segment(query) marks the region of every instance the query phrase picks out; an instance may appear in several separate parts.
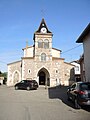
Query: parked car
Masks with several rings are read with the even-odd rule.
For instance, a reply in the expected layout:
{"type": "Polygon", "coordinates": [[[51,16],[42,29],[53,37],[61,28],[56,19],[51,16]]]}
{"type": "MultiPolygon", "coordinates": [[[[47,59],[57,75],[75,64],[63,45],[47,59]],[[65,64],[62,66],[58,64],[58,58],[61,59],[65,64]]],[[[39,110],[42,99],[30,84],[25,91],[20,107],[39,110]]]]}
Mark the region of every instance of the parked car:
{"type": "Polygon", "coordinates": [[[84,106],[89,105],[90,107],[90,82],[76,82],[78,83],[74,83],[68,88],[67,92],[68,100],[72,100],[74,102],[75,108],[81,108],[81,106],[84,106]]]}
{"type": "Polygon", "coordinates": [[[22,80],[22,81],[16,84],[15,83],[15,87],[16,91],[18,89],[28,89],[26,90],[37,89],[38,87],[38,83],[34,80],[22,80]]]}

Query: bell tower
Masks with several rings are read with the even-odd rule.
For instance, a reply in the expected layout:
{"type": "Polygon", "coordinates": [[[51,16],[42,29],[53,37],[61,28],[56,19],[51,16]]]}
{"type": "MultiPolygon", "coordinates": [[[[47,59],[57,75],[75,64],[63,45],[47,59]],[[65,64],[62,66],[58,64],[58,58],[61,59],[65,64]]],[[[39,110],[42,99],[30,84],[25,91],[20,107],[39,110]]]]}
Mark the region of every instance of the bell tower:
{"type": "Polygon", "coordinates": [[[47,61],[51,61],[52,59],[52,36],[53,36],[52,32],[50,32],[45,22],[44,18],[43,18],[38,29],[34,34],[34,41],[35,51],[34,56],[36,61],[40,61],[44,62],[47,61]]]}

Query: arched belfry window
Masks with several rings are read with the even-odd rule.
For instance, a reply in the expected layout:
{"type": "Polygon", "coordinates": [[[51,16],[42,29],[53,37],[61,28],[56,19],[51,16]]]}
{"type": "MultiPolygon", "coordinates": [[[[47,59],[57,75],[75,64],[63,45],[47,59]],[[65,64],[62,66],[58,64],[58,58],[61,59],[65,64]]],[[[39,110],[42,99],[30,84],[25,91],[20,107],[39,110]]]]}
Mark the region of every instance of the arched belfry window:
{"type": "Polygon", "coordinates": [[[46,61],[46,55],[47,54],[43,53],[41,55],[41,61],[46,61]]]}
{"type": "Polygon", "coordinates": [[[38,42],[38,48],[43,48],[43,42],[44,41],[40,40],[38,42]]]}
{"type": "Polygon", "coordinates": [[[50,40],[46,39],[44,41],[44,47],[45,49],[49,48],[49,41],[50,40]]]}

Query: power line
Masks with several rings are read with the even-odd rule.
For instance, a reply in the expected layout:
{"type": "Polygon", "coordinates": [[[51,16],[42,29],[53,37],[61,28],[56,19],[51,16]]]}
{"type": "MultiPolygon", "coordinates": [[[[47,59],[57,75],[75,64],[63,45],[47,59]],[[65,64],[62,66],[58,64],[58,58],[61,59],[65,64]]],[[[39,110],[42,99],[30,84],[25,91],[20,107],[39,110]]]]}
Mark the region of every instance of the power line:
{"type": "Polygon", "coordinates": [[[60,54],[63,54],[73,50],[74,49],[75,49],[81,46],[82,45],[77,45],[79,46],[76,46],[63,52],[60,54]]]}
{"type": "MultiPolygon", "coordinates": [[[[74,49],[75,49],[81,46],[82,45],[77,45],[79,46],[76,46],[63,52],[60,54],[63,54],[73,50],[74,49]]],[[[0,63],[7,64],[6,62],[0,61],[0,63]]],[[[18,55],[16,54],[17,55],[12,55],[11,57],[18,55]]]]}

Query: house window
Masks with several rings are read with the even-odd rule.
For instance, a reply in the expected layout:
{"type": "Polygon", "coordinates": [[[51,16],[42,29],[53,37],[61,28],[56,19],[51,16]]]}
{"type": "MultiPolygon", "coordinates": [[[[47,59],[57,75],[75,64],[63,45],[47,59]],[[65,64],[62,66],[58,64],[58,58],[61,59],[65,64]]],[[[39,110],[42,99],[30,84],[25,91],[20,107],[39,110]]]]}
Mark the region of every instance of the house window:
{"type": "Polygon", "coordinates": [[[49,42],[46,38],[46,40],[44,40],[44,47],[45,49],[49,48],[49,42]]]}
{"type": "Polygon", "coordinates": [[[79,71],[79,66],[75,66],[75,70],[78,71],[79,71]]]}
{"type": "Polygon", "coordinates": [[[38,48],[43,48],[43,42],[44,41],[40,40],[38,42],[38,48]]]}
{"type": "Polygon", "coordinates": [[[41,61],[46,61],[46,55],[47,54],[43,53],[41,55],[41,61]]]}

